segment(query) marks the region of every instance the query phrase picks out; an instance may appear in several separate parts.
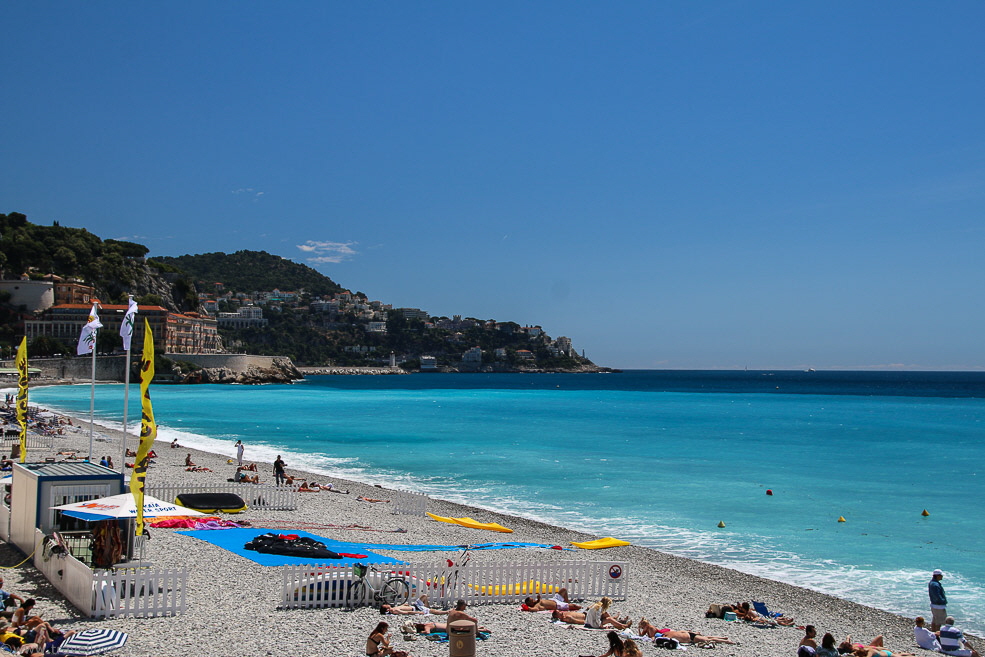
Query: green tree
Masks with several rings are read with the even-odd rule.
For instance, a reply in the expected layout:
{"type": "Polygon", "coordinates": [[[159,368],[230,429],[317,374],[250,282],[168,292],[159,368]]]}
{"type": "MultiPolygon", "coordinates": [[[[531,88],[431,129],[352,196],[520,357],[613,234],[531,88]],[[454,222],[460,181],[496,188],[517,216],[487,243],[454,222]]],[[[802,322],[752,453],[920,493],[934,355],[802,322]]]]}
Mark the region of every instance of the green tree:
{"type": "Polygon", "coordinates": [[[61,355],[67,357],[74,353],[74,349],[57,339],[46,335],[41,335],[30,341],[28,345],[28,357],[48,357],[56,355],[61,355]]]}

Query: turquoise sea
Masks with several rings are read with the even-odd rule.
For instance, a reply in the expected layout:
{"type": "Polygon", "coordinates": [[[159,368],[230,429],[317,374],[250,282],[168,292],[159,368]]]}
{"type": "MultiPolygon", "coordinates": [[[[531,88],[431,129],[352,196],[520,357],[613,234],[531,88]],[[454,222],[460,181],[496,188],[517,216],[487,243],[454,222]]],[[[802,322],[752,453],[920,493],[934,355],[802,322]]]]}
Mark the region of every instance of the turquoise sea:
{"type": "MultiPolygon", "coordinates": [[[[293,385],[245,386],[155,386],[150,389],[161,438],[231,455],[237,438],[247,443],[247,458],[269,462],[280,452],[289,465],[371,483],[423,491],[436,496],[649,546],[660,550],[807,587],[905,615],[929,613],[926,586],[933,568],[943,568],[950,611],[965,629],[985,635],[985,373],[705,372],[630,371],[595,375],[503,375],[317,376],[293,385]]],[[[89,413],[89,385],[31,389],[31,403],[83,415],[89,413]]],[[[99,385],[96,400],[97,421],[118,428],[122,417],[123,385],[99,385]]],[[[130,429],[140,422],[137,385],[131,387],[130,429]]],[[[119,447],[97,446],[117,458],[119,447]]]]}

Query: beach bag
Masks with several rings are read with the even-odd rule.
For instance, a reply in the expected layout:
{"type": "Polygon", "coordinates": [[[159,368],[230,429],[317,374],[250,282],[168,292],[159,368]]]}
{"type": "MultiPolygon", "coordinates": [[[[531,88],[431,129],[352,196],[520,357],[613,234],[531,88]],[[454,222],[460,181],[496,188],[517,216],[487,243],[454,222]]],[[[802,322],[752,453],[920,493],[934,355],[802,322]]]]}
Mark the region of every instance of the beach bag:
{"type": "Polygon", "coordinates": [[[679,647],[679,642],[675,639],[667,637],[658,636],[654,640],[654,645],[657,647],[675,650],[679,647]]]}
{"type": "Polygon", "coordinates": [[[722,605],[718,604],[711,604],[706,614],[706,618],[723,618],[724,614],[724,610],[722,605]]]}

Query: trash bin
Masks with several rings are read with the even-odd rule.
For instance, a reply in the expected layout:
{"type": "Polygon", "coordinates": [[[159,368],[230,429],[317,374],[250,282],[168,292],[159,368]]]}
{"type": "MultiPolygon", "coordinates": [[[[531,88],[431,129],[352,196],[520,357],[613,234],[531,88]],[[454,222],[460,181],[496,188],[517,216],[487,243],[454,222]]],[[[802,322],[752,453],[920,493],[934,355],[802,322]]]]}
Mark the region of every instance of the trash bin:
{"type": "Polygon", "coordinates": [[[463,620],[458,620],[449,624],[447,630],[449,641],[449,657],[475,657],[476,635],[476,626],[474,622],[463,620]]]}

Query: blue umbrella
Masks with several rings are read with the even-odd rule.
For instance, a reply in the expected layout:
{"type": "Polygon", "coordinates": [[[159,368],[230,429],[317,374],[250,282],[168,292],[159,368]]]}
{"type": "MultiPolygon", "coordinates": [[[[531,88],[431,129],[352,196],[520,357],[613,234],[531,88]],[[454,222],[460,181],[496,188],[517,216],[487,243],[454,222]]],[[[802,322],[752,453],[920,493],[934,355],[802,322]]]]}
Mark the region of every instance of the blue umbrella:
{"type": "Polygon", "coordinates": [[[58,646],[57,651],[66,655],[83,656],[98,655],[122,647],[128,639],[128,634],[120,631],[108,629],[87,629],[71,635],[58,646]]]}

